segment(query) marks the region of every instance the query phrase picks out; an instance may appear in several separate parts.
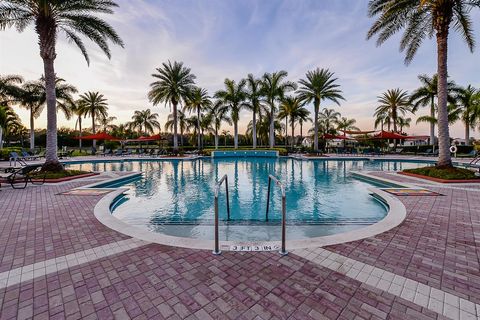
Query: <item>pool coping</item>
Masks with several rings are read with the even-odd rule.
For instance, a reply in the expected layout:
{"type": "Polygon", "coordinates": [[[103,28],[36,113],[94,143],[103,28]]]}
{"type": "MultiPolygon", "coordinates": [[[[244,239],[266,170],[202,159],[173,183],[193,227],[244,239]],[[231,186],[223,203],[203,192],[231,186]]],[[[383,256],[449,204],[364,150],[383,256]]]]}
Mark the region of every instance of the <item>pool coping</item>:
{"type": "MultiPolygon", "coordinates": [[[[379,201],[384,201],[388,207],[387,215],[381,220],[371,225],[350,231],[331,235],[301,239],[287,240],[286,245],[287,250],[291,250],[320,247],[355,241],[374,236],[399,226],[403,222],[406,217],[406,209],[403,203],[398,199],[392,195],[382,190],[382,188],[371,187],[367,189],[375,196],[379,197],[379,201]]],[[[113,191],[101,198],[94,208],[94,214],[98,221],[109,228],[125,235],[145,241],[158,244],[177,247],[205,250],[212,250],[214,247],[214,240],[209,240],[174,236],[153,232],[137,226],[130,225],[114,217],[111,213],[111,206],[128,188],[109,188],[113,191]]],[[[274,248],[279,246],[280,241],[250,241],[246,242],[238,241],[229,241],[220,239],[220,250],[229,251],[232,246],[256,245],[269,246],[274,248]]],[[[83,187],[96,187],[94,186],[112,182],[128,176],[132,177],[142,174],[137,172],[123,177],[102,182],[83,187]]],[[[405,185],[362,173],[371,179],[388,181],[397,185],[405,185]]]]}

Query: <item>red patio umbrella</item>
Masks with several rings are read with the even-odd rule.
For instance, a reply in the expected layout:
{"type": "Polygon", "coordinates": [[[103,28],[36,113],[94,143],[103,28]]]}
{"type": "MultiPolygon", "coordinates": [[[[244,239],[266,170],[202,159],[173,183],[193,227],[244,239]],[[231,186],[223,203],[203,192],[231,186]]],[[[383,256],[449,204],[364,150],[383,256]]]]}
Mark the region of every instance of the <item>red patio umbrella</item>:
{"type": "Polygon", "coordinates": [[[383,131],[383,130],[373,136],[373,139],[394,139],[403,140],[407,138],[407,136],[401,135],[393,132],[383,131]]]}
{"type": "Polygon", "coordinates": [[[100,132],[102,133],[91,134],[93,135],[88,135],[80,137],[75,137],[75,139],[90,140],[105,140],[118,141],[122,140],[108,134],[104,132],[100,132]]]}
{"type": "Polygon", "coordinates": [[[344,140],[349,140],[351,139],[345,136],[341,136],[329,134],[324,134],[323,137],[324,139],[329,140],[337,139],[344,140]]]}

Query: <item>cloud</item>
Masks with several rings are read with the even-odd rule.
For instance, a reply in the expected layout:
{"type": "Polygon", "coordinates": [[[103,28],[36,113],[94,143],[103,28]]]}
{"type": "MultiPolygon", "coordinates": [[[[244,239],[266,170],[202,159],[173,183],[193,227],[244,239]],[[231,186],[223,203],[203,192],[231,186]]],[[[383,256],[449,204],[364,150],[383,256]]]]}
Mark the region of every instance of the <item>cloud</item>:
{"type": "MultiPolygon", "coordinates": [[[[435,45],[434,41],[426,41],[411,65],[407,67],[403,64],[403,54],[398,52],[398,36],[377,48],[374,40],[366,41],[365,36],[372,22],[366,15],[367,2],[351,0],[333,1],[298,0],[270,1],[199,0],[157,1],[140,0],[132,1],[122,0],[114,16],[105,17],[116,29],[126,44],[125,49],[112,46],[112,60],[108,60],[94,44],[86,44],[91,56],[91,66],[87,67],[78,49],[59,37],[56,66],[57,74],[76,86],[81,91],[101,91],[109,100],[111,113],[118,117],[119,121],[128,121],[135,109],[152,108],[161,114],[161,123],[165,122],[169,109],[162,106],[153,107],[147,98],[151,75],[162,62],[169,60],[183,61],[196,74],[198,84],[213,92],[221,88],[226,77],[238,80],[250,73],[260,76],[264,73],[283,69],[288,71],[291,81],[304,77],[306,71],[318,67],[330,68],[338,78],[347,101],[337,108],[344,116],[357,119],[360,128],[369,129],[373,126],[372,116],[376,103],[376,97],[387,89],[399,87],[411,91],[419,85],[416,75],[425,73],[432,74],[436,71],[435,45]]],[[[2,74],[17,73],[29,79],[39,78],[43,70],[35,34],[31,28],[20,35],[13,29],[0,33],[0,69],[2,74]]],[[[459,36],[452,33],[450,44],[450,76],[458,83],[480,86],[479,52],[469,53],[459,36]]],[[[241,114],[241,132],[246,127],[251,115],[246,111],[241,114]]],[[[464,135],[460,122],[451,128],[454,136],[464,135]]],[[[409,130],[416,133],[425,133],[428,129],[425,124],[409,130]]],[[[59,124],[73,126],[73,121],[67,121],[60,115],[59,124]]],[[[37,122],[39,126],[46,126],[45,112],[37,122]]],[[[28,118],[26,111],[19,111],[25,123],[28,118]]],[[[480,16],[477,11],[473,17],[476,22],[480,16]]]]}

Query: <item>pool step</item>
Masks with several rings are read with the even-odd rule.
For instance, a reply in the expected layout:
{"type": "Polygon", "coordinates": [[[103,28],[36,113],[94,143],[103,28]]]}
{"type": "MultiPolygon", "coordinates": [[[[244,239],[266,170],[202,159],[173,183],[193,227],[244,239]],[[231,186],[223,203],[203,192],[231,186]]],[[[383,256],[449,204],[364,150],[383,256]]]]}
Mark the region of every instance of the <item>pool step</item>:
{"type": "MultiPolygon", "coordinates": [[[[370,225],[379,221],[379,218],[326,218],[319,220],[287,220],[287,225],[305,226],[318,225],[370,225]]],[[[204,219],[188,220],[176,219],[158,218],[148,219],[148,223],[152,225],[214,225],[214,219],[204,219]]],[[[281,220],[277,219],[268,221],[260,220],[238,220],[232,219],[229,221],[223,220],[219,221],[219,224],[225,226],[277,226],[281,225],[281,220]]],[[[123,221],[135,224],[141,224],[140,219],[131,219],[131,221],[123,221]]]]}

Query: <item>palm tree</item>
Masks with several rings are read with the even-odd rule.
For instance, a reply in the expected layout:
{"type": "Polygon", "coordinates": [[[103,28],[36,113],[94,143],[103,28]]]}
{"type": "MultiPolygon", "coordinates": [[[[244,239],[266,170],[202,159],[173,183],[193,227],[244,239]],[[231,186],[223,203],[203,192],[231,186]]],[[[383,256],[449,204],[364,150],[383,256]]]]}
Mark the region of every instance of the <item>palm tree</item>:
{"type": "Polygon", "coordinates": [[[305,107],[302,107],[299,111],[297,115],[298,121],[300,128],[300,141],[303,141],[303,125],[308,122],[312,122],[312,119],[309,117],[310,113],[305,107]]]}
{"type": "Polygon", "coordinates": [[[290,120],[291,134],[292,139],[291,142],[292,149],[295,145],[295,137],[294,133],[295,123],[297,117],[300,113],[305,111],[301,110],[303,109],[307,110],[303,107],[304,102],[297,97],[288,96],[283,99],[280,104],[278,116],[279,119],[285,119],[285,132],[286,140],[285,145],[287,146],[288,135],[287,131],[288,125],[288,120],[290,120]]]}
{"type": "Polygon", "coordinates": [[[268,117],[270,121],[269,130],[269,143],[271,149],[275,146],[275,120],[276,102],[280,102],[283,98],[285,94],[296,89],[297,87],[295,83],[290,81],[285,80],[288,75],[287,71],[281,70],[281,71],[270,73],[265,73],[262,78],[262,83],[261,92],[264,97],[265,101],[270,108],[270,113],[268,117]]]}
{"type": "Polygon", "coordinates": [[[9,105],[8,107],[5,103],[5,105],[0,105],[0,149],[3,149],[3,137],[4,135],[8,135],[15,127],[20,126],[21,126],[21,122],[18,116],[13,110],[9,105]]]}
{"type": "Polygon", "coordinates": [[[248,74],[246,80],[247,84],[246,97],[247,102],[246,105],[247,108],[252,111],[252,146],[254,150],[257,146],[257,130],[256,126],[257,120],[257,114],[260,115],[262,110],[265,107],[262,103],[262,80],[254,77],[253,74],[248,74]]]}
{"type": "Polygon", "coordinates": [[[306,72],[306,79],[299,80],[300,87],[298,91],[299,97],[307,103],[311,103],[313,100],[314,106],[314,151],[318,153],[318,125],[320,105],[322,100],[328,100],[340,105],[340,100],[346,100],[342,95],[342,91],[338,88],[341,87],[336,83],[338,79],[334,77],[334,73],[329,71],[328,69],[320,69],[318,68],[314,70],[306,72]]]}
{"type": "Polygon", "coordinates": [[[238,84],[233,80],[227,78],[224,82],[225,86],[225,90],[220,90],[215,93],[215,97],[221,102],[223,106],[229,109],[231,113],[231,117],[234,127],[234,148],[237,149],[238,147],[238,128],[239,114],[242,108],[245,107],[246,91],[245,93],[246,79],[239,80],[238,84]]]}
{"type": "Polygon", "coordinates": [[[480,1],[462,0],[453,1],[449,0],[408,0],[400,2],[396,0],[370,0],[369,5],[369,16],[379,16],[368,33],[368,38],[378,35],[377,45],[381,44],[400,30],[405,29],[400,45],[400,51],[406,51],[405,64],[411,62],[425,37],[431,38],[435,35],[437,43],[438,105],[439,156],[438,167],[451,167],[452,163],[449,149],[450,143],[447,101],[448,90],[447,83],[447,64],[448,38],[451,27],[460,32],[472,52],[474,47],[472,24],[470,13],[473,8],[480,8],[480,1]]]}
{"type": "Polygon", "coordinates": [[[133,129],[138,129],[140,135],[147,134],[153,134],[155,130],[161,128],[159,121],[157,120],[159,115],[156,113],[151,113],[150,109],[139,111],[135,111],[129,126],[133,129]]]}
{"type": "MultiPolygon", "coordinates": [[[[388,114],[391,119],[393,126],[393,131],[397,134],[397,129],[398,119],[400,115],[404,115],[407,111],[411,111],[410,97],[408,95],[407,91],[397,88],[388,90],[378,97],[378,101],[379,105],[376,109],[374,115],[376,117],[380,116],[378,115],[388,114]]],[[[397,140],[395,140],[394,143],[396,149],[397,140]]]]}
{"type": "Polygon", "coordinates": [[[338,120],[341,115],[341,114],[333,109],[324,108],[318,115],[319,121],[323,121],[325,129],[325,133],[330,133],[335,130],[334,126],[333,126],[338,120]]]}
{"type": "MultiPolygon", "coordinates": [[[[186,103],[184,109],[191,112],[196,112],[197,116],[197,129],[199,133],[200,131],[202,118],[201,113],[209,108],[212,104],[211,98],[208,94],[207,90],[198,87],[194,87],[186,99],[186,103]]],[[[198,133],[197,140],[197,147],[202,149],[202,135],[198,133]]]]}
{"type": "MultiPolygon", "coordinates": [[[[431,77],[427,75],[419,75],[418,78],[421,82],[422,86],[418,88],[413,92],[411,96],[411,100],[413,107],[412,112],[416,112],[420,107],[430,107],[430,118],[435,120],[436,116],[436,111],[437,107],[435,102],[438,92],[438,77],[436,74],[431,77]]],[[[447,81],[447,101],[450,103],[455,103],[455,99],[452,93],[457,91],[456,84],[452,81],[447,81]]],[[[430,144],[435,145],[435,122],[430,122],[430,144]]]]}
{"type": "Polygon", "coordinates": [[[178,119],[177,115],[178,111],[178,104],[186,100],[193,89],[194,81],[197,78],[191,72],[191,68],[184,67],[183,62],[178,62],[176,61],[172,64],[169,60],[167,63],[163,63],[161,68],[156,69],[157,73],[152,74],[153,77],[158,79],[158,80],[150,84],[151,89],[148,94],[149,100],[155,105],[162,103],[170,103],[173,107],[173,148],[176,153],[178,150],[178,139],[177,135],[178,119]]]}
{"type": "MultiPolygon", "coordinates": [[[[84,116],[90,116],[92,119],[92,134],[96,134],[96,118],[106,118],[108,115],[108,107],[107,100],[104,95],[97,92],[90,92],[90,91],[80,95],[80,102],[83,106],[84,110],[84,116]]],[[[96,140],[93,140],[93,148],[96,149],[96,140]]]]}
{"type": "MultiPolygon", "coordinates": [[[[184,144],[183,137],[184,139],[184,132],[188,132],[187,127],[187,118],[184,112],[178,109],[177,114],[177,123],[180,128],[180,143],[182,147],[184,144]]],[[[173,117],[173,113],[168,115],[167,121],[165,124],[165,129],[166,131],[173,130],[175,122],[173,117]]]]}
{"type": "Polygon", "coordinates": [[[108,130],[112,130],[114,127],[113,122],[117,120],[117,117],[113,116],[104,116],[106,117],[97,118],[97,125],[99,125],[102,129],[103,132],[107,132],[108,130]]]}
{"type": "Polygon", "coordinates": [[[397,123],[399,127],[399,132],[402,133],[404,128],[409,128],[411,124],[412,119],[410,117],[406,118],[399,116],[397,119],[397,123]]]}
{"type": "Polygon", "coordinates": [[[22,89],[19,85],[23,83],[23,77],[16,75],[8,75],[4,76],[0,76],[0,105],[9,105],[18,102],[20,97],[22,93],[22,89]]]}
{"type": "MultiPolygon", "coordinates": [[[[345,117],[341,117],[337,121],[336,120],[337,130],[345,132],[346,131],[359,131],[359,128],[355,126],[356,122],[356,120],[354,119],[349,119],[345,117]]],[[[345,146],[346,140],[344,140],[344,148],[345,146]]]]}
{"type": "Polygon", "coordinates": [[[374,127],[375,129],[380,126],[381,130],[383,131],[386,124],[387,128],[387,130],[390,131],[392,122],[390,113],[385,111],[386,112],[376,112],[374,113],[375,117],[374,127]]]}
{"type": "Polygon", "coordinates": [[[19,101],[20,106],[26,108],[29,112],[30,136],[30,150],[34,152],[35,144],[35,126],[34,122],[40,115],[43,110],[45,101],[45,92],[43,83],[40,81],[33,81],[31,82],[27,82],[22,85],[22,92],[19,101]]]}
{"type": "Polygon", "coordinates": [[[465,141],[466,145],[470,145],[470,129],[474,129],[476,123],[480,115],[480,90],[469,85],[465,88],[459,88],[458,92],[456,96],[457,103],[462,111],[461,118],[465,126],[465,141]]]}
{"type": "Polygon", "coordinates": [[[57,100],[55,89],[55,72],[54,63],[56,56],[56,42],[59,32],[63,32],[68,40],[74,43],[80,50],[89,64],[89,59],[85,45],[79,35],[83,35],[98,45],[103,52],[110,58],[110,51],[107,40],[123,47],[123,42],[112,27],[105,21],[95,15],[98,14],[113,14],[113,9],[117,5],[114,1],[96,0],[71,0],[67,1],[49,0],[3,0],[0,4],[0,31],[10,27],[14,27],[21,32],[29,25],[34,23],[38,37],[41,57],[43,61],[45,78],[47,111],[47,142],[46,159],[43,170],[59,171],[63,170],[63,166],[59,163],[57,153],[57,119],[56,115],[57,109],[56,104],[57,100]]]}
{"type": "Polygon", "coordinates": [[[86,111],[81,99],[79,99],[72,104],[71,110],[72,112],[77,118],[75,125],[75,130],[76,130],[78,125],[79,134],[78,136],[79,142],[79,148],[81,151],[82,147],[82,117],[84,117],[86,111]]]}
{"type": "Polygon", "coordinates": [[[226,148],[227,142],[227,137],[229,136],[229,132],[228,130],[224,130],[223,129],[222,134],[224,137],[224,145],[226,148]]]}
{"type": "Polygon", "coordinates": [[[212,117],[213,125],[215,140],[215,149],[218,149],[219,141],[219,131],[221,127],[221,122],[225,122],[230,125],[232,125],[232,121],[230,117],[228,115],[228,108],[223,105],[222,101],[217,101],[211,108],[208,114],[212,117]]]}

